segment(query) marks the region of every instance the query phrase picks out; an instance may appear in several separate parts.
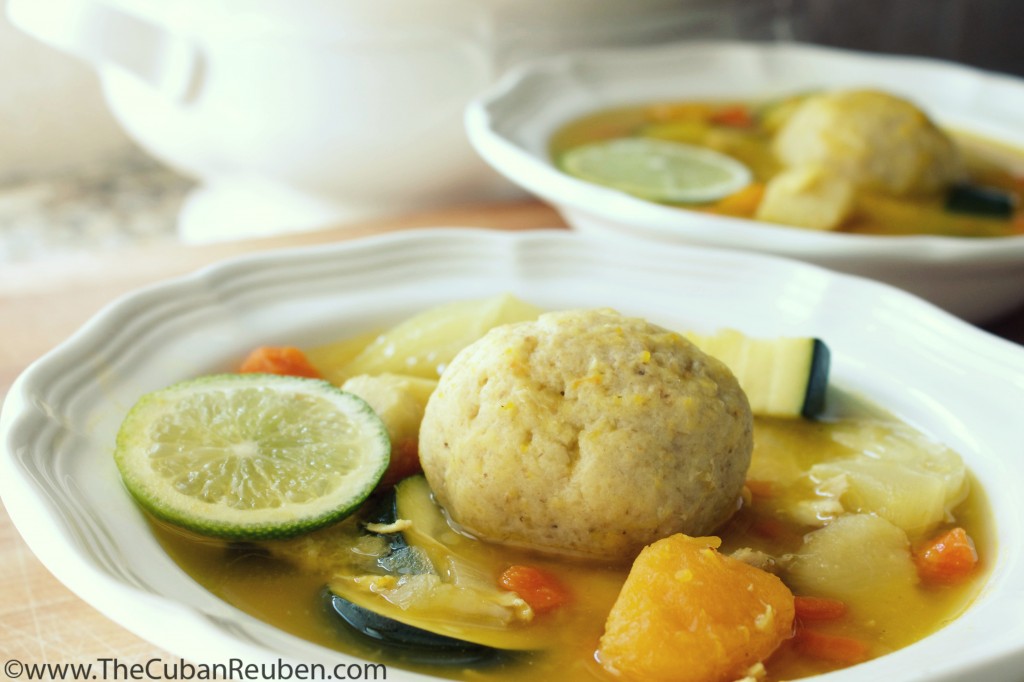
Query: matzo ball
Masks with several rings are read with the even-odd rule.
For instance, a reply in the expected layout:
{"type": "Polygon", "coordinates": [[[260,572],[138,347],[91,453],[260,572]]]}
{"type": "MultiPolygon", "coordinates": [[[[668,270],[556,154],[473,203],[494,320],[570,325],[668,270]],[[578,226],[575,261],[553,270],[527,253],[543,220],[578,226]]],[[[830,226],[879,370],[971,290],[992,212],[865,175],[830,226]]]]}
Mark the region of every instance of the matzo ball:
{"type": "Polygon", "coordinates": [[[630,562],[644,545],[673,534],[706,535],[725,521],[736,508],[752,450],[752,418],[747,399],[729,370],[678,334],[636,318],[625,317],[611,310],[580,310],[544,314],[537,320],[498,327],[459,353],[445,371],[426,408],[420,434],[420,454],[424,472],[439,501],[456,524],[482,539],[556,553],[630,562]]]}
{"type": "Polygon", "coordinates": [[[961,178],[964,173],[963,161],[956,145],[922,110],[909,101],[883,92],[871,90],[848,90],[809,96],[787,120],[775,138],[775,152],[781,162],[791,168],[813,167],[821,168],[862,188],[896,196],[935,193],[961,178]]]}

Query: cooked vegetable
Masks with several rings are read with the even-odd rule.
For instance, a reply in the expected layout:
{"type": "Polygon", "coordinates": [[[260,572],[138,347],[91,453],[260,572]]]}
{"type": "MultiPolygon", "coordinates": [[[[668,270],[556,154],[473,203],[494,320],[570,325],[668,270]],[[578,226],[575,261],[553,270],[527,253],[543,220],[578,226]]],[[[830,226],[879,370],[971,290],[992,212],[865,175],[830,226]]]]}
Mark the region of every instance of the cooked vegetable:
{"type": "Polygon", "coordinates": [[[240,373],[262,373],[313,378],[320,378],[320,373],[308,360],[304,352],[298,348],[289,346],[281,347],[262,346],[253,350],[242,363],[239,369],[240,373]]]}
{"type": "Polygon", "coordinates": [[[722,108],[711,115],[710,120],[714,124],[732,127],[747,128],[752,126],[755,122],[754,116],[746,105],[740,104],[734,104],[722,108]]]}
{"type": "Polygon", "coordinates": [[[849,511],[875,513],[887,519],[914,537],[920,536],[948,518],[952,509],[965,498],[968,484],[965,467],[961,458],[949,448],[929,440],[910,427],[896,423],[861,421],[841,425],[833,431],[833,440],[849,448],[852,453],[847,457],[815,465],[810,470],[810,476],[818,485],[837,484],[831,488],[837,493],[844,508],[849,511]]]}
{"type": "Polygon", "coordinates": [[[743,189],[720,200],[711,206],[709,210],[722,215],[747,218],[753,218],[764,196],[765,186],[762,182],[753,182],[743,189]]]}
{"type": "Polygon", "coordinates": [[[802,546],[789,562],[784,576],[788,584],[799,592],[843,600],[849,603],[869,604],[883,612],[888,609],[899,608],[899,604],[885,598],[886,594],[896,594],[918,582],[906,534],[900,529],[883,518],[866,514],[851,514],[841,516],[824,527],[806,535],[802,546]]]}
{"type": "Polygon", "coordinates": [[[401,482],[395,487],[393,508],[384,503],[376,510],[374,528],[379,526],[396,528],[402,539],[390,556],[378,562],[390,571],[384,575],[346,573],[337,575],[328,585],[330,592],[380,617],[440,635],[497,649],[520,650],[544,648],[550,643],[543,629],[520,627],[533,619],[533,609],[519,595],[498,587],[495,573],[489,572],[490,558],[480,543],[453,532],[431,497],[430,490],[422,476],[415,476],[401,482]]]}
{"type": "Polygon", "coordinates": [[[447,579],[454,583],[497,588],[494,575],[483,575],[484,571],[478,567],[490,565],[492,555],[476,540],[453,531],[447,520],[434,500],[432,492],[425,478],[421,474],[407,478],[397,485],[395,491],[395,502],[398,518],[415,520],[403,533],[407,543],[422,550],[440,570],[444,571],[447,579]]]}
{"type": "Polygon", "coordinates": [[[958,527],[947,531],[932,539],[915,553],[915,563],[920,577],[925,583],[935,585],[949,585],[961,583],[973,573],[978,563],[979,558],[973,541],[963,528],[958,527]]]}
{"type": "Polygon", "coordinates": [[[827,661],[835,664],[848,665],[859,663],[867,659],[870,653],[870,648],[866,642],[854,638],[826,633],[801,627],[796,630],[793,640],[794,647],[802,654],[827,661]]]}
{"type": "Polygon", "coordinates": [[[381,482],[382,486],[392,485],[403,479],[420,471],[418,452],[419,429],[426,403],[437,384],[437,380],[391,374],[361,375],[350,378],[342,385],[342,389],[363,398],[374,410],[386,426],[391,442],[391,461],[381,482]]]}
{"type": "Polygon", "coordinates": [[[405,658],[420,662],[449,665],[459,665],[478,664],[492,660],[502,653],[497,649],[438,634],[391,619],[359,606],[337,595],[327,592],[331,610],[340,616],[344,622],[361,634],[403,652],[405,658]]]}
{"type": "Polygon", "coordinates": [[[327,605],[349,625],[364,635],[385,642],[405,659],[436,664],[460,665],[491,660],[498,648],[528,648],[507,645],[500,632],[507,623],[529,615],[528,607],[518,608],[516,595],[497,589],[492,580],[482,583],[484,590],[459,589],[443,584],[430,557],[423,549],[408,543],[402,530],[412,523],[399,517],[395,491],[391,489],[373,500],[362,510],[358,525],[353,519],[292,539],[270,542],[263,545],[272,556],[315,575],[333,575],[327,590],[327,605]],[[473,636],[475,622],[483,622],[492,629],[481,637],[473,636]],[[492,603],[495,597],[503,604],[492,603]]]}
{"type": "Polygon", "coordinates": [[[945,208],[952,212],[1006,219],[1011,218],[1014,212],[1015,204],[1013,195],[1006,191],[996,188],[965,184],[957,184],[950,188],[947,194],[945,208]]]}
{"type": "Polygon", "coordinates": [[[777,577],[717,551],[719,538],[694,538],[677,534],[646,547],[637,558],[608,617],[597,655],[602,665],[612,673],[630,680],[685,682],[716,682],[741,678],[750,667],[766,659],[790,634],[794,617],[793,595],[777,577]]]}
{"type": "Polygon", "coordinates": [[[813,418],[821,414],[825,407],[830,361],[830,353],[826,344],[819,339],[807,337],[764,339],[752,338],[734,330],[725,330],[713,335],[690,333],[685,335],[705,352],[725,363],[737,378],[749,400],[752,412],[758,416],[806,417],[813,418]]]}
{"type": "Polygon", "coordinates": [[[378,572],[386,565],[385,570],[420,572],[431,569],[428,559],[392,542],[396,538],[401,541],[401,534],[380,536],[365,532],[354,517],[296,537],[261,542],[259,547],[275,560],[275,564],[285,563],[295,568],[297,573],[318,576],[318,582],[325,582],[324,576],[338,574],[360,574],[378,572]]]}
{"type": "Polygon", "coordinates": [[[532,615],[525,603],[513,593],[486,587],[459,586],[446,582],[436,572],[422,574],[337,576],[327,585],[331,592],[361,607],[385,617],[420,629],[482,645],[511,650],[539,649],[544,647],[543,636],[536,630],[514,627],[518,623],[532,615]]]}
{"type": "Polygon", "coordinates": [[[513,565],[504,571],[499,578],[499,584],[503,587],[516,593],[525,600],[536,613],[541,613],[553,610],[570,602],[572,598],[571,594],[565,586],[551,573],[532,566],[520,565],[513,565]]]}
{"type": "Polygon", "coordinates": [[[307,349],[306,354],[309,361],[324,379],[338,386],[342,385],[349,377],[344,368],[371,343],[379,336],[379,332],[367,332],[307,349]]]}
{"type": "Polygon", "coordinates": [[[796,596],[794,601],[796,618],[800,621],[824,621],[841,619],[847,612],[848,608],[846,603],[840,600],[820,597],[796,596]]]}
{"type": "Polygon", "coordinates": [[[541,311],[536,307],[520,300],[509,294],[501,294],[484,299],[454,302],[440,305],[413,316],[380,335],[339,371],[348,377],[364,374],[391,373],[437,379],[448,362],[463,348],[482,336],[493,327],[503,324],[536,318],[541,311]]]}
{"type": "Polygon", "coordinates": [[[759,220],[815,230],[834,230],[841,226],[851,214],[854,208],[856,189],[852,182],[818,167],[801,167],[787,170],[773,177],[766,185],[763,197],[754,216],[759,220]]]}

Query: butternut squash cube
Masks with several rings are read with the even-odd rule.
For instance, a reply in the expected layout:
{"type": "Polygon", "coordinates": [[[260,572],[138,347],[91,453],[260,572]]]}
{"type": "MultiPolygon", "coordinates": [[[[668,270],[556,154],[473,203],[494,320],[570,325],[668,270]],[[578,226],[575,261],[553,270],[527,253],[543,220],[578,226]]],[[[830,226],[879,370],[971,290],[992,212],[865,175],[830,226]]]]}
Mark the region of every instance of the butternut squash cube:
{"type": "Polygon", "coordinates": [[[767,658],[791,634],[794,616],[794,597],[778,577],[716,551],[721,539],[714,537],[693,538],[679,533],[651,544],[639,554],[609,615],[597,654],[601,664],[612,674],[631,680],[685,682],[725,682],[742,678],[751,667],[767,658]]]}

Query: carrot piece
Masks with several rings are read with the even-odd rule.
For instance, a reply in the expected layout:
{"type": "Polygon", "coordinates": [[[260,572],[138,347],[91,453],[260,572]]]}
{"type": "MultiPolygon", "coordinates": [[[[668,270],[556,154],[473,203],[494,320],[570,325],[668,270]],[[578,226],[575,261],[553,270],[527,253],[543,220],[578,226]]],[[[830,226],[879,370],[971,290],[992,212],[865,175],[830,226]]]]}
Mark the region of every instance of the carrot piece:
{"type": "Polygon", "coordinates": [[[864,661],[868,658],[870,649],[867,643],[855,638],[823,633],[812,629],[798,628],[793,639],[793,646],[803,655],[838,664],[850,665],[864,661]]]}
{"type": "Polygon", "coordinates": [[[393,444],[390,463],[378,486],[379,489],[387,488],[412,475],[420,473],[422,469],[418,453],[418,443],[414,440],[408,440],[393,444]]]}
{"type": "Polygon", "coordinates": [[[503,572],[499,579],[499,584],[506,589],[517,593],[536,612],[541,613],[563,606],[571,601],[571,594],[563,584],[551,573],[535,567],[524,565],[512,565],[503,572]]]}
{"type": "Polygon", "coordinates": [[[952,585],[963,581],[972,573],[978,562],[978,555],[973,541],[963,528],[956,527],[932,539],[916,553],[914,558],[919,577],[927,584],[952,585]]]}
{"type": "Polygon", "coordinates": [[[709,212],[728,216],[752,218],[755,214],[763,198],[765,190],[765,184],[758,182],[753,182],[735,193],[725,197],[708,207],[709,212]]]}
{"type": "Polygon", "coordinates": [[[264,373],[312,378],[320,378],[320,374],[312,365],[300,349],[293,347],[278,347],[265,346],[254,349],[242,363],[239,369],[239,373],[264,373]]]}
{"type": "Polygon", "coordinates": [[[772,498],[775,494],[775,487],[774,482],[762,480],[752,480],[748,479],[745,484],[753,497],[763,499],[772,498]]]}
{"type": "Polygon", "coordinates": [[[797,619],[803,621],[812,621],[835,620],[843,617],[846,613],[848,608],[846,603],[840,600],[820,597],[795,596],[795,614],[797,619]]]}
{"type": "Polygon", "coordinates": [[[753,125],[754,119],[748,107],[740,104],[728,106],[718,110],[709,118],[711,122],[717,124],[731,127],[748,128],[753,125]]]}

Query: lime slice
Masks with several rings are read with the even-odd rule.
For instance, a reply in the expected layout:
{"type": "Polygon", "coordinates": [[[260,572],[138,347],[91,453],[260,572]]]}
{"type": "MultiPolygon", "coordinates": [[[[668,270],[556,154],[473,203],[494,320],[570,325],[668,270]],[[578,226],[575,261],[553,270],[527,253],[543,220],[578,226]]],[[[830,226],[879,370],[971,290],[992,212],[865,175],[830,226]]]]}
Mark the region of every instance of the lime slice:
{"type": "Polygon", "coordinates": [[[566,172],[581,179],[620,190],[639,197],[656,201],[688,203],[704,203],[717,200],[736,192],[749,184],[753,178],[749,169],[737,160],[711,149],[666,140],[643,138],[621,138],[584,145],[571,149],[562,156],[561,165],[566,172]]]}
{"type": "Polygon", "coordinates": [[[117,436],[115,460],[127,487],[141,505],[157,517],[204,534],[235,539],[257,539],[290,536],[320,527],[350,514],[369,496],[388,466],[391,445],[383,423],[363,400],[320,380],[261,374],[224,374],[189,380],[146,395],[128,413],[117,436]]]}

